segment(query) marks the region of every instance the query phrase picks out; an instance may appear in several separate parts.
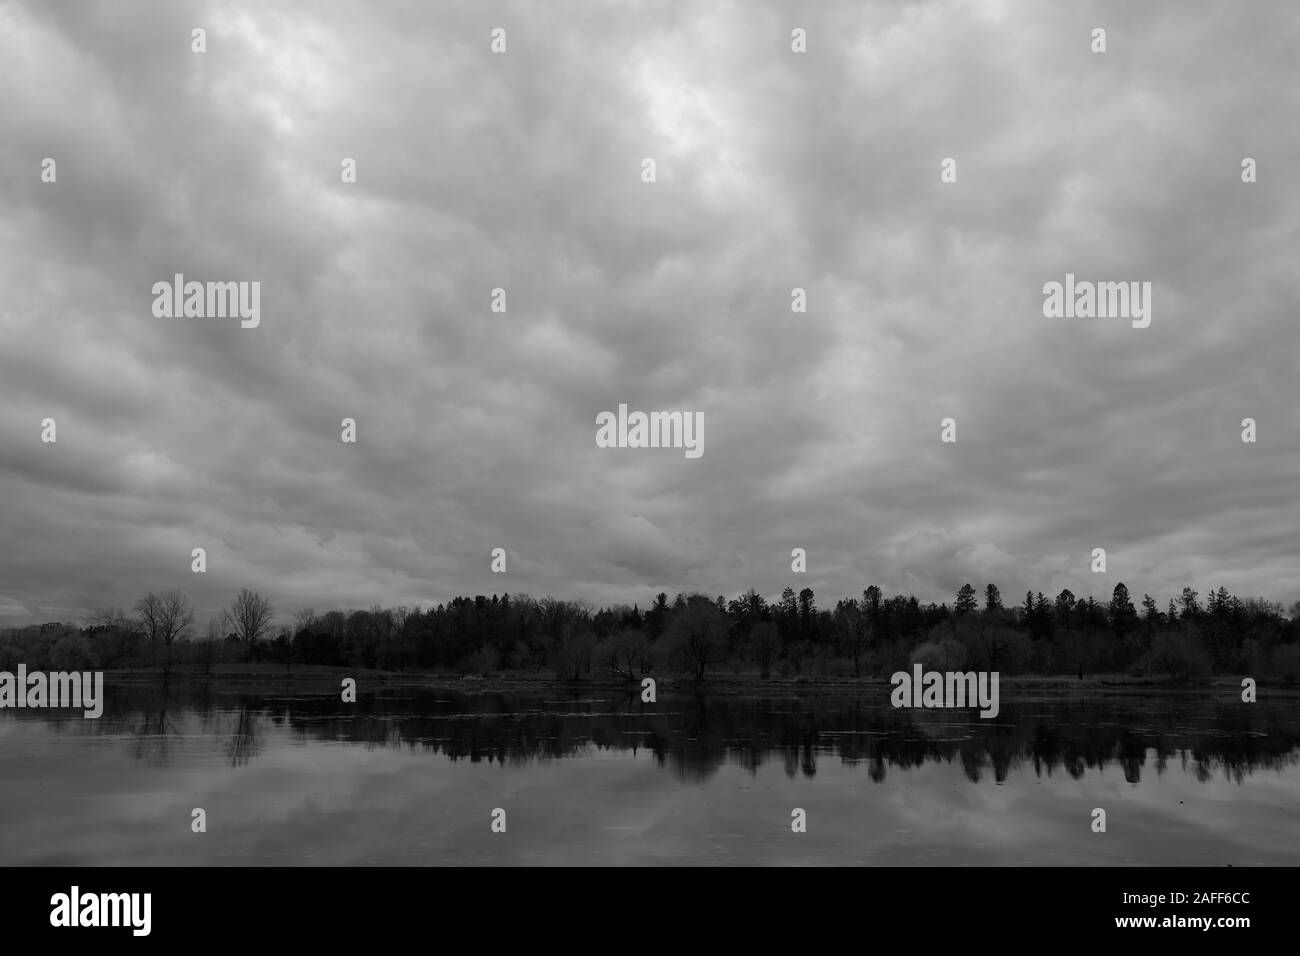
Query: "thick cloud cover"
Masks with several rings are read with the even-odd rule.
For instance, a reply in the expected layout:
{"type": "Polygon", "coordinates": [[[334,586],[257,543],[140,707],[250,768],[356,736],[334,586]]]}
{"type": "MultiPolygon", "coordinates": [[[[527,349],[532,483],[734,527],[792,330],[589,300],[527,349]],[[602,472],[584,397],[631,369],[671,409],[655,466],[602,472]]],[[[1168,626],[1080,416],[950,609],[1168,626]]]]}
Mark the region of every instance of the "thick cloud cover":
{"type": "Polygon", "coordinates": [[[0,284],[0,624],[74,618],[162,587],[184,587],[204,618],[245,585],[263,590],[281,610],[439,601],[458,593],[521,592],[645,604],[656,591],[813,588],[824,602],[871,584],[942,601],[964,582],[997,582],[1010,602],[1027,588],[1106,596],[1118,579],[1163,601],[1185,584],[1292,602],[1298,589],[1296,251],[1300,17],[1289,3],[1140,4],[942,3],[924,4],[158,3],[0,5],[0,284]],[[151,285],[178,272],[191,279],[261,281],[262,322],[153,317],[151,285]],[[1065,276],[1153,282],[1152,321],[1044,318],[1042,285],[1065,276]],[[706,452],[596,448],[596,414],[619,407],[702,411],[706,452]],[[1108,549],[1109,573],[1089,573],[1091,548],[1108,549]],[[791,548],[808,549],[808,574],[790,574],[791,548]],[[508,574],[489,573],[491,548],[508,550],[508,574]],[[957,444],[939,443],[939,420],[957,419],[957,444]],[[40,443],[40,419],[57,419],[58,444],[40,443]],[[358,444],[340,442],[341,418],[358,420],[358,444]],[[208,549],[208,574],[189,572],[195,546],[208,549]],[[1241,183],[1242,157],[1258,160],[1259,182],[1241,183]],[[791,28],[807,29],[807,54],[790,52],[791,28]],[[1108,53],[1090,52],[1094,26],[1108,29],[1108,53]],[[1239,441],[1245,416],[1258,420],[1258,444],[1239,441]],[[958,182],[940,183],[942,158],[957,159],[958,182]],[[489,310],[492,288],[507,289],[508,313],[489,310]],[[207,53],[191,53],[191,28],[207,29],[207,53]],[[808,313],[790,312],[794,286],[807,289],[808,313]],[[507,53],[490,52],[491,28],[507,30],[507,53]],[[342,158],[356,158],[358,182],[340,182],[342,158]],[[641,183],[641,158],[656,159],[658,182],[641,183]],[[57,183],[39,181],[45,156],[57,159],[57,183]]]}

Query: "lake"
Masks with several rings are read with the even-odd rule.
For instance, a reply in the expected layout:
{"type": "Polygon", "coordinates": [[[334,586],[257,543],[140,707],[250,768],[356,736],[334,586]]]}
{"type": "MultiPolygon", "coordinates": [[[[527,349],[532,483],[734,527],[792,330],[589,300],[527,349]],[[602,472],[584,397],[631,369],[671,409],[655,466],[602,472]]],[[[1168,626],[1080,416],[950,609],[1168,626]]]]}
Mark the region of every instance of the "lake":
{"type": "Polygon", "coordinates": [[[0,864],[7,865],[621,865],[1221,865],[1300,865],[1300,697],[1289,695],[1245,705],[1229,692],[1004,691],[998,718],[985,721],[974,710],[895,710],[886,683],[853,689],[661,691],[652,705],[631,690],[539,688],[507,692],[392,686],[347,705],[334,695],[234,692],[216,682],[202,689],[109,685],[103,717],[86,721],[68,711],[0,711],[0,864]],[[194,809],[205,811],[206,833],[191,832],[194,809]],[[1106,832],[1092,831],[1095,807],[1106,810],[1106,832]],[[806,832],[791,832],[796,807],[806,814],[806,832]],[[491,830],[497,809],[504,810],[505,833],[491,830]]]}

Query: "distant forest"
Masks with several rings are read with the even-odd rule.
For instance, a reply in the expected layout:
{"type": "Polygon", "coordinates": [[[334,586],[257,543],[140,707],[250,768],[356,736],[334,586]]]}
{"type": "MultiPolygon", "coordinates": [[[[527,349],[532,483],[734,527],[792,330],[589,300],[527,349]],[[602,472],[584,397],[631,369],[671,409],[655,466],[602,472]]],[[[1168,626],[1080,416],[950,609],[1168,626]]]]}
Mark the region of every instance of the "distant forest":
{"type": "Polygon", "coordinates": [[[1260,598],[1240,599],[1221,587],[1204,601],[1189,587],[1163,608],[1147,594],[1136,607],[1122,582],[1104,603],[1063,590],[1054,599],[1028,592],[1020,605],[1007,606],[993,583],[980,592],[967,583],[949,603],[921,605],[916,597],[886,597],[875,585],[828,608],[817,606],[813,589],[786,589],[775,603],[752,590],[729,601],[723,596],[657,594],[648,606],[594,608],[583,602],[513,595],[462,597],[427,609],[406,607],[297,612],[292,626],[274,627],[275,611],[268,598],[247,588],[199,635],[190,600],[179,590],[148,594],[135,604],[134,617],[115,607],[99,612],[84,626],[53,623],[0,631],[0,668],[67,670],[145,668],[205,673],[215,664],[243,661],[314,665],[466,675],[551,677],[561,680],[639,680],[645,676],[674,675],[698,680],[744,674],[771,677],[883,678],[920,662],[928,669],[1054,675],[1120,674],[1185,683],[1217,674],[1243,674],[1300,682],[1300,600],[1285,613],[1282,605],[1260,598]]]}

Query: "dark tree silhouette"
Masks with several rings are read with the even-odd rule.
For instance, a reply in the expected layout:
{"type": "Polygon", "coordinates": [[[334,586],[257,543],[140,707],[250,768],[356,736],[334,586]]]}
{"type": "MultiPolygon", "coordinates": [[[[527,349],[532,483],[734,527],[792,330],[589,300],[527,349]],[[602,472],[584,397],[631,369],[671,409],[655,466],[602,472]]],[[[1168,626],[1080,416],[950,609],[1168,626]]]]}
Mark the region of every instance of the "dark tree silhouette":
{"type": "Polygon", "coordinates": [[[270,629],[275,611],[270,601],[255,591],[244,588],[238,594],[231,606],[226,612],[227,618],[235,634],[246,648],[246,652],[251,660],[255,643],[270,629]]]}

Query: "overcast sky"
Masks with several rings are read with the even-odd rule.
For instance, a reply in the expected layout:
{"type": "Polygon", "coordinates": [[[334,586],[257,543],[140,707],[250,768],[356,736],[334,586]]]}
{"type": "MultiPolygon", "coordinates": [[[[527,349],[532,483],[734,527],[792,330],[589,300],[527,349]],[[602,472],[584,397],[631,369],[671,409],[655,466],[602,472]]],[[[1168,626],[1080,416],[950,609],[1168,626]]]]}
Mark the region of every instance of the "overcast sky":
{"type": "Polygon", "coordinates": [[[129,608],[146,590],[183,587],[204,622],[243,585],[261,589],[281,611],[440,602],[460,593],[514,592],[646,605],[655,592],[812,589],[826,606],[869,585],[949,602],[960,584],[996,582],[1010,604],[1028,589],[1108,596],[1116,581],[1165,601],[1185,584],[1290,602],[1300,598],[1297,236],[1300,13],[1292,3],[879,3],[167,3],[0,3],[0,623],[78,619],[109,603],[129,608]],[[596,448],[596,415],[619,407],[702,412],[705,451],[596,448]],[[1044,318],[1044,282],[1079,279],[1152,282],[1151,327],[1116,318],[1044,318]],[[261,282],[261,322],[153,316],[153,282],[186,279],[261,282]],[[489,572],[492,548],[507,549],[507,574],[489,572]],[[1108,549],[1107,574],[1089,571],[1094,547],[1108,549]],[[207,548],[207,574],[190,572],[193,547],[207,548]],[[807,549],[807,574],[790,573],[793,547],[807,549]],[[957,443],[940,443],[941,418],[957,420],[957,443]],[[807,314],[791,312],[791,288],[807,289],[807,314]],[[357,444],[339,440],[344,416],[358,421],[357,444]],[[1258,443],[1241,442],[1242,418],[1257,419],[1258,443]],[[507,313],[490,311],[492,288],[507,289],[507,313]],[[1245,156],[1258,161],[1258,183],[1240,181],[1245,156]],[[943,158],[957,160],[957,182],[939,182],[943,158]],[[191,52],[192,28],[207,30],[207,53],[191,52]],[[44,417],[57,420],[57,443],[40,442],[44,417]],[[1106,28],[1107,53],[1091,52],[1093,27],[1106,28]],[[357,183],[341,182],[342,158],[356,159],[357,183]],[[492,28],[506,30],[506,53],[490,51],[492,28]],[[791,51],[793,28],[807,30],[807,53],[791,51]],[[57,160],[57,182],[41,182],[43,158],[57,160]],[[640,180],[645,157],[656,159],[657,182],[640,180]]]}

